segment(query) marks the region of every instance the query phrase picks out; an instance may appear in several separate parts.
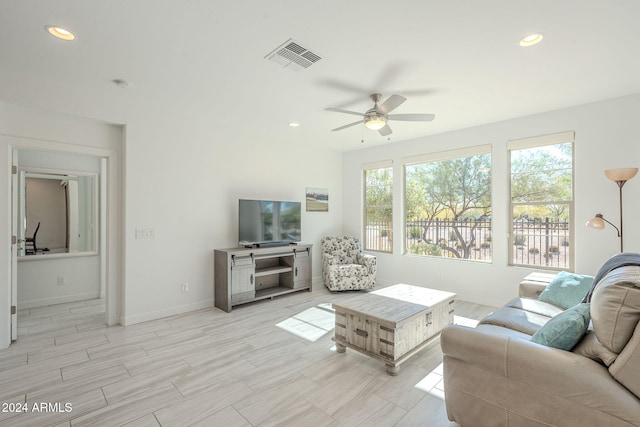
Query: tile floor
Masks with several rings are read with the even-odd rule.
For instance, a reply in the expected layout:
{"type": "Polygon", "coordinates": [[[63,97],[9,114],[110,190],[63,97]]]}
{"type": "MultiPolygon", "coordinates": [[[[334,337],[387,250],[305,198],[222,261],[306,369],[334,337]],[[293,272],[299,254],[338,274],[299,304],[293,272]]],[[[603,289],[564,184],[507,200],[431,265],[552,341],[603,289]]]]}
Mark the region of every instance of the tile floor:
{"type": "MultiPolygon", "coordinates": [[[[334,321],[330,303],[354,293],[331,293],[319,284],[312,292],[301,292],[235,308],[230,314],[213,308],[125,327],[104,325],[104,302],[98,300],[19,310],[19,339],[0,353],[0,426],[256,426],[457,426],[447,420],[443,401],[441,353],[438,339],[403,364],[397,377],[387,375],[383,364],[351,350],[343,354],[336,353],[331,339],[334,321]],[[17,412],[26,407],[29,412],[17,412]]],[[[494,308],[457,301],[455,306],[457,323],[473,323],[494,308]]]]}

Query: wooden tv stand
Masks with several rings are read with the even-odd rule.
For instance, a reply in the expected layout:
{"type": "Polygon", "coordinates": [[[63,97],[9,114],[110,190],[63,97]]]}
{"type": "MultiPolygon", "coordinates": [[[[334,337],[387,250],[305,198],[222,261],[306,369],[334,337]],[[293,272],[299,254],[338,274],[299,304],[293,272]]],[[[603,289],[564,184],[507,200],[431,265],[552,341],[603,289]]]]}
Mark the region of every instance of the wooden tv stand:
{"type": "Polygon", "coordinates": [[[214,305],[223,310],[230,312],[234,306],[302,290],[311,290],[312,269],[311,264],[311,254],[312,244],[299,244],[286,246],[259,248],[246,248],[242,247],[214,250],[214,305]]]}

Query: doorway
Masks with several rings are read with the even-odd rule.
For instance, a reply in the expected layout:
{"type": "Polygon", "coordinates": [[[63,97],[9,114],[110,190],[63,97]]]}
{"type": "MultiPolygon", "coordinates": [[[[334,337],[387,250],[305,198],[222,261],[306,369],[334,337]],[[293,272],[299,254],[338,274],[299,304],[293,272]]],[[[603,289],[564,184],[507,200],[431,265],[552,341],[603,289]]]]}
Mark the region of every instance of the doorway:
{"type": "MultiPolygon", "coordinates": [[[[71,224],[84,224],[86,230],[80,230],[76,227],[68,227],[66,245],[55,251],[33,250],[27,257],[25,249],[28,214],[19,210],[21,193],[18,179],[13,179],[12,204],[12,224],[16,247],[11,250],[12,306],[11,319],[11,341],[20,337],[18,313],[24,318],[26,309],[35,313],[44,311],[37,308],[69,305],[71,310],[94,311],[94,316],[101,311],[102,324],[114,325],[120,322],[120,273],[122,264],[121,253],[121,204],[119,164],[119,152],[88,147],[76,148],[72,151],[64,144],[56,144],[58,149],[35,147],[29,144],[12,145],[14,176],[26,171],[32,174],[46,174],[47,179],[59,180],[51,173],[63,176],[60,180],[61,185],[68,185],[69,177],[95,175],[95,200],[85,200],[81,212],[91,206],[95,208],[95,221],[86,215],[78,221],[78,212],[71,220],[71,224]],[[89,245],[69,245],[69,233],[82,237],[89,245]],[[74,304],[84,301],[85,308],[75,309],[74,304]]],[[[38,234],[45,238],[47,234],[41,234],[47,220],[46,216],[38,218],[40,225],[38,234]]],[[[39,239],[38,246],[48,249],[47,241],[39,239]]],[[[31,321],[34,326],[38,322],[32,317],[31,321]]],[[[69,208],[68,191],[66,204],[69,208]]]]}

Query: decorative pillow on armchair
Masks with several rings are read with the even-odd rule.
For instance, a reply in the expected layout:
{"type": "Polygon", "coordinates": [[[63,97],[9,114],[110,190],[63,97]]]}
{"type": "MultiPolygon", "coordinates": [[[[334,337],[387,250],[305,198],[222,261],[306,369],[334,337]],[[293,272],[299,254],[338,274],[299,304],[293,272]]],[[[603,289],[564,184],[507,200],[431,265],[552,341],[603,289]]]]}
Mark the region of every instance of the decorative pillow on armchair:
{"type": "Polygon", "coordinates": [[[572,307],[581,302],[591,287],[594,278],[591,276],[581,275],[565,272],[560,272],[542,292],[538,298],[540,300],[557,306],[566,309],[572,307]]]}

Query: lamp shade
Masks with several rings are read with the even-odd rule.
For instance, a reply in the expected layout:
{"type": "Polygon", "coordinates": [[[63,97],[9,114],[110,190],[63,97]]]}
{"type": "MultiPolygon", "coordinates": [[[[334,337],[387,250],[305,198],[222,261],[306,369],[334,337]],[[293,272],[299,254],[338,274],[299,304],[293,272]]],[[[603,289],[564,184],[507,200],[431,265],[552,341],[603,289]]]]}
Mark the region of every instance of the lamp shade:
{"type": "Polygon", "coordinates": [[[638,172],[638,168],[617,168],[615,169],[609,169],[604,171],[607,178],[613,181],[627,181],[633,178],[638,172]]]}
{"type": "Polygon", "coordinates": [[[591,219],[586,222],[586,226],[593,229],[601,230],[605,228],[605,222],[603,219],[601,215],[596,215],[595,217],[591,219]]]}

